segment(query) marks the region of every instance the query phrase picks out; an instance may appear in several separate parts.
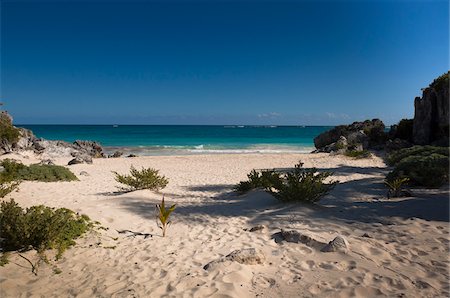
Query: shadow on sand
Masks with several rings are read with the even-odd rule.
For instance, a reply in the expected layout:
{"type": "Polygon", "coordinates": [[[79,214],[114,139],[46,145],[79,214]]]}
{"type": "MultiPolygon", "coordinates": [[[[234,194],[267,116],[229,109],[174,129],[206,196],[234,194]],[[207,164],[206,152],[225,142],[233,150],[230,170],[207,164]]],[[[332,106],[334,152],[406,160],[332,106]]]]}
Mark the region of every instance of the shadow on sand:
{"type": "MultiPolygon", "coordinates": [[[[237,217],[242,216],[248,218],[248,225],[257,225],[268,221],[276,223],[281,220],[294,215],[317,220],[324,220],[350,224],[356,222],[390,224],[392,217],[405,219],[418,218],[430,221],[449,221],[449,188],[430,191],[417,189],[412,191],[417,195],[413,197],[390,200],[386,199],[386,189],[381,178],[372,177],[349,181],[340,184],[318,204],[294,203],[282,203],[263,191],[257,190],[241,195],[232,191],[232,185],[202,185],[185,187],[189,191],[194,192],[192,197],[199,198],[201,202],[178,204],[175,212],[177,217],[184,221],[207,222],[213,220],[214,216],[237,217]],[[205,191],[218,192],[220,193],[211,197],[201,195],[205,191]]],[[[119,198],[123,207],[128,210],[145,218],[153,219],[156,201],[144,200],[133,197],[131,193],[125,197],[119,198]]],[[[377,174],[384,173],[387,169],[373,168],[360,168],[343,166],[332,170],[338,174],[348,174],[357,172],[363,174],[377,174]]],[[[173,198],[175,204],[177,196],[168,194],[165,198],[173,198]]]]}

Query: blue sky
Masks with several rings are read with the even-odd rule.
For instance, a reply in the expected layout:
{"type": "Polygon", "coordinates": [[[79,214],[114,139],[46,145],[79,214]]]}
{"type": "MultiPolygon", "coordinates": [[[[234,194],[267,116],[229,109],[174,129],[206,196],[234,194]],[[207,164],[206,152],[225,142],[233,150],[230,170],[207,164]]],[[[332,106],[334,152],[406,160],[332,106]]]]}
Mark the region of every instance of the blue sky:
{"type": "Polygon", "coordinates": [[[449,69],[449,1],[235,1],[183,2],[121,1],[51,1],[1,1],[1,99],[18,124],[266,124],[289,125],[332,125],[379,117],[389,125],[403,118],[412,118],[414,113],[413,100],[429,82],[449,69]]]}

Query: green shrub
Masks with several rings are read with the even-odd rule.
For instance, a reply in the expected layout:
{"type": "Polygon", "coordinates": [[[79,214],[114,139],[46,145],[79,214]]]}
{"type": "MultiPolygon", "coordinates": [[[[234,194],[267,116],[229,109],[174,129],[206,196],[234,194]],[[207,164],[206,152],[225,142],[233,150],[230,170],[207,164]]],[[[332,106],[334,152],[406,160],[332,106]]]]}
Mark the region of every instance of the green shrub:
{"type": "Polygon", "coordinates": [[[17,180],[40,181],[46,182],[65,181],[73,181],[78,179],[70,170],[62,166],[52,165],[43,165],[35,164],[28,166],[16,162],[11,160],[6,159],[0,163],[4,168],[4,172],[0,173],[0,177],[4,177],[6,179],[17,180]]]}
{"type": "Polygon", "coordinates": [[[396,178],[392,180],[389,180],[385,179],[384,183],[389,189],[388,194],[388,198],[394,197],[400,197],[404,194],[403,187],[409,180],[409,178],[405,177],[401,178],[396,178]]]}
{"type": "Polygon", "coordinates": [[[131,191],[144,189],[155,190],[157,191],[166,187],[168,183],[168,179],[164,176],[160,176],[158,170],[151,168],[142,168],[140,171],[131,166],[130,171],[130,175],[121,175],[116,172],[112,172],[115,174],[115,180],[120,183],[129,186],[127,187],[118,187],[124,191],[131,191]]]}
{"type": "Polygon", "coordinates": [[[395,137],[401,139],[406,140],[411,142],[413,137],[413,119],[404,119],[400,120],[397,126],[395,133],[395,137]]]}
{"type": "Polygon", "coordinates": [[[430,85],[430,87],[434,88],[438,91],[442,90],[446,85],[447,89],[449,85],[449,79],[450,71],[446,72],[448,73],[445,73],[434,80],[430,85]]]}
{"type": "Polygon", "coordinates": [[[330,172],[319,172],[316,168],[308,169],[302,168],[303,164],[301,162],[295,166],[293,170],[285,173],[280,173],[273,171],[266,171],[258,172],[254,170],[248,175],[249,180],[241,182],[235,187],[236,190],[244,192],[254,188],[262,188],[281,201],[287,202],[292,201],[296,201],[317,202],[335,186],[337,182],[324,183],[323,181],[334,174],[330,172]]]}
{"type": "Polygon", "coordinates": [[[369,151],[365,150],[361,151],[355,150],[348,150],[343,154],[349,157],[360,159],[361,158],[367,158],[371,156],[371,153],[369,151]]]}
{"type": "Polygon", "coordinates": [[[4,198],[5,196],[13,191],[19,186],[20,182],[18,181],[1,181],[3,180],[0,176],[0,198],[4,198]]]}
{"type": "Polygon", "coordinates": [[[253,189],[260,188],[264,189],[268,191],[275,185],[279,182],[279,174],[272,170],[264,170],[260,171],[252,170],[247,176],[249,181],[242,181],[236,185],[234,189],[239,192],[244,193],[249,191],[253,189]]]}
{"type": "Polygon", "coordinates": [[[45,250],[52,249],[57,249],[56,259],[59,259],[66,249],[75,244],[74,240],[88,231],[93,227],[93,224],[86,215],[79,215],[68,209],[64,208],[55,209],[41,205],[24,209],[12,200],[2,202],[0,206],[0,232],[2,239],[1,245],[3,252],[16,251],[22,252],[28,250],[34,249],[39,253],[44,253],[45,250]]]}
{"type": "Polygon", "coordinates": [[[392,166],[394,166],[398,163],[403,159],[410,156],[420,156],[424,157],[429,156],[433,154],[436,154],[449,157],[449,147],[440,147],[432,146],[426,145],[428,146],[414,146],[409,148],[405,148],[397,151],[392,152],[387,158],[387,163],[392,166]]]}
{"type": "Polygon", "coordinates": [[[19,140],[20,134],[20,130],[14,127],[11,122],[11,118],[3,113],[0,113],[0,141],[4,141],[4,140],[11,144],[15,144],[19,140]]]}
{"type": "Polygon", "coordinates": [[[449,181],[449,156],[434,153],[425,156],[419,155],[413,155],[405,157],[395,164],[395,168],[387,176],[387,180],[392,181],[397,178],[409,178],[412,185],[430,187],[439,187],[449,181]]]}

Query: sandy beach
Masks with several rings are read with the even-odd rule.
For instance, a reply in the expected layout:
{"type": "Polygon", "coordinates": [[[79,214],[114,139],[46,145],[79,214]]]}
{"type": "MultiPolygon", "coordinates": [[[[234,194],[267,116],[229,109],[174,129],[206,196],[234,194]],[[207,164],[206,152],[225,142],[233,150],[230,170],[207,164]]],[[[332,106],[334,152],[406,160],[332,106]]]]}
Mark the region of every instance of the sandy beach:
{"type": "MultiPolygon", "coordinates": [[[[92,233],[78,240],[76,246],[66,251],[61,260],[54,262],[62,273],[54,274],[50,265],[42,265],[37,276],[31,274],[28,264],[16,255],[11,256],[11,264],[0,268],[1,297],[378,297],[449,297],[449,248],[448,187],[435,190],[412,189],[414,197],[387,200],[383,180],[388,169],[380,157],[359,160],[326,154],[217,154],[208,155],[166,156],[96,159],[92,165],[82,164],[68,166],[81,181],[52,183],[22,182],[19,190],[8,195],[5,199],[13,198],[24,207],[40,204],[56,207],[65,207],[87,215],[107,229],[92,233]],[[253,191],[242,196],[231,190],[252,169],[293,167],[300,159],[306,166],[333,171],[339,183],[335,189],[316,205],[284,204],[262,191],[253,191]],[[159,193],[144,190],[118,194],[112,171],[126,174],[131,166],[156,168],[170,180],[168,186],[159,193]],[[315,246],[280,241],[278,235],[281,229],[297,231],[325,244],[340,234],[350,243],[348,253],[322,252],[315,246]],[[236,250],[254,247],[266,257],[262,264],[249,265],[232,262],[221,263],[209,270],[202,269],[205,265],[236,250]],[[164,193],[167,202],[177,204],[167,236],[163,238],[156,224],[155,208],[164,193]],[[250,232],[249,229],[258,225],[266,226],[262,231],[250,232]]],[[[4,155],[0,158],[17,158],[28,164],[40,161],[35,155],[25,153],[4,155]]],[[[57,164],[66,165],[68,159],[56,159],[57,164]]],[[[28,252],[27,256],[34,258],[34,252],[28,252]]]]}

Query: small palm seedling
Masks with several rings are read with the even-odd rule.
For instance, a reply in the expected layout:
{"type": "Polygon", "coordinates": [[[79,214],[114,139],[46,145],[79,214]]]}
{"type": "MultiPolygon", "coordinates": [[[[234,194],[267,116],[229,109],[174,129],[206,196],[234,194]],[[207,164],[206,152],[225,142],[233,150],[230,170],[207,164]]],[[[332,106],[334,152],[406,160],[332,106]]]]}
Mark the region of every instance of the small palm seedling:
{"type": "Polygon", "coordinates": [[[404,191],[403,188],[404,184],[408,182],[410,178],[404,177],[402,178],[398,178],[391,180],[386,179],[384,182],[387,187],[389,188],[388,193],[388,198],[394,197],[399,197],[407,195],[409,195],[409,192],[404,191]]]}
{"type": "Polygon", "coordinates": [[[165,237],[167,228],[171,222],[169,219],[170,214],[174,211],[176,206],[175,204],[168,208],[165,207],[164,196],[163,196],[161,204],[157,204],[156,206],[157,212],[157,223],[158,227],[163,230],[162,231],[163,237],[165,237]]]}

